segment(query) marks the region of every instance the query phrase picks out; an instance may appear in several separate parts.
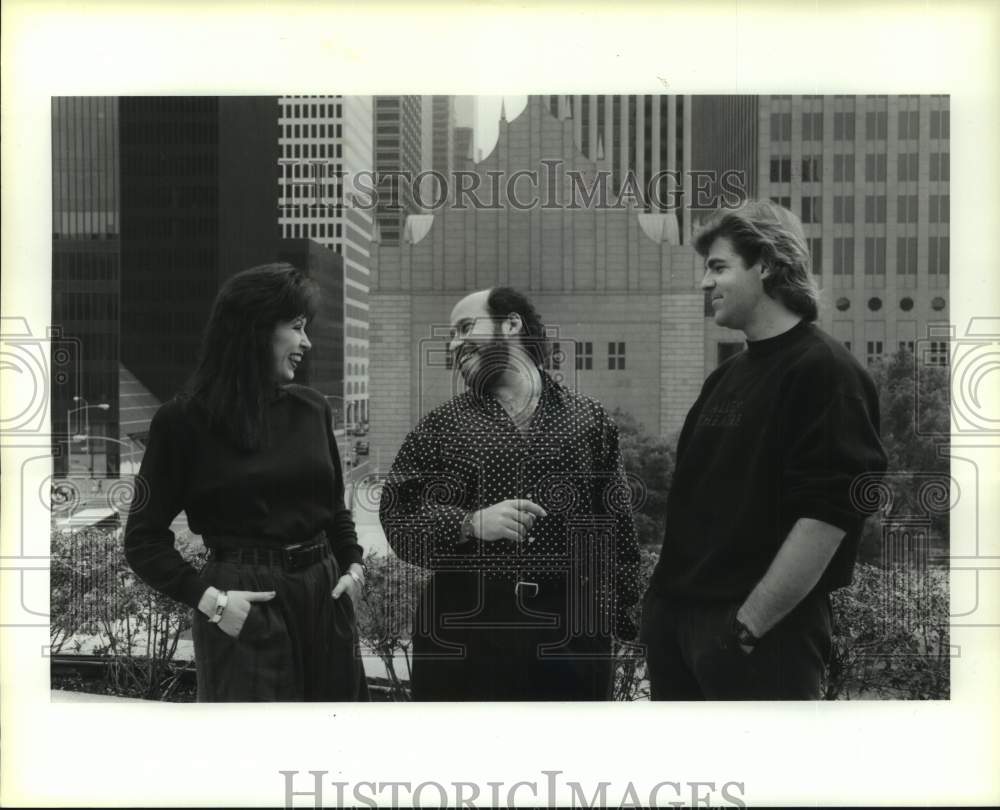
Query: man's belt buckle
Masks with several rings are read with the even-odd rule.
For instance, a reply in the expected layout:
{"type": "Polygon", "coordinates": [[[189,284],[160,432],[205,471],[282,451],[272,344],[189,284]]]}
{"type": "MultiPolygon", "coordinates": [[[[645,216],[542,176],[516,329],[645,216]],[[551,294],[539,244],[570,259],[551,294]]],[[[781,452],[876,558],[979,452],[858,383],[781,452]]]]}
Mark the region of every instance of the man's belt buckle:
{"type": "Polygon", "coordinates": [[[525,581],[519,581],[515,584],[514,593],[516,597],[521,595],[523,585],[525,590],[530,589],[530,593],[528,598],[535,598],[539,592],[539,584],[535,582],[525,581]]]}

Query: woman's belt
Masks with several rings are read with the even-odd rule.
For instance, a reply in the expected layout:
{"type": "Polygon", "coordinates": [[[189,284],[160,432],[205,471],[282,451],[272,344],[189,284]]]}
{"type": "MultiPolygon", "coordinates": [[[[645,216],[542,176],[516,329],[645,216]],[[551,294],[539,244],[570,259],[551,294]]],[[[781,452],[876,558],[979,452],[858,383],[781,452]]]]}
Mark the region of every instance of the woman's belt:
{"type": "Polygon", "coordinates": [[[324,559],[332,553],[324,531],[320,533],[308,541],[281,547],[275,546],[262,546],[238,545],[240,538],[206,538],[209,549],[206,559],[209,561],[281,567],[287,570],[295,570],[304,568],[324,559]],[[213,547],[218,540],[227,546],[223,548],[213,547]]]}

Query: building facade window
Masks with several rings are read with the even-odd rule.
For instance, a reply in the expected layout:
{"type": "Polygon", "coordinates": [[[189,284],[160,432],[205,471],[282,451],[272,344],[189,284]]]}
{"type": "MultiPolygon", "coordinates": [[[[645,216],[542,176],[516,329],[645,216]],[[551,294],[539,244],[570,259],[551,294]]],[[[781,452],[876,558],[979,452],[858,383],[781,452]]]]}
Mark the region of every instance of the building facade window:
{"type": "Polygon", "coordinates": [[[931,275],[947,275],[949,272],[949,237],[931,236],[928,239],[928,273],[931,275]]]}
{"type": "Polygon", "coordinates": [[[929,222],[934,223],[948,223],[950,220],[950,200],[949,195],[930,195],[929,200],[929,222]]]}
{"type": "Polygon", "coordinates": [[[865,222],[870,223],[884,223],[886,220],[886,199],[885,195],[867,195],[865,198],[865,222]]]}
{"type": "Polygon", "coordinates": [[[897,237],[896,270],[898,276],[905,278],[915,278],[917,270],[917,253],[918,239],[916,236],[906,237],[897,237]]]}
{"type": "Polygon", "coordinates": [[[928,349],[925,354],[925,361],[927,365],[938,366],[947,366],[949,362],[948,341],[930,341],[928,349]]]}
{"type": "Polygon", "coordinates": [[[855,112],[840,111],[834,113],[833,127],[834,131],[833,136],[835,141],[852,141],[855,137],[855,112]]]}
{"type": "Polygon", "coordinates": [[[885,140],[887,137],[887,112],[884,110],[868,110],[865,115],[865,137],[869,140],[885,140]]]}
{"type": "Polygon", "coordinates": [[[865,155],[865,180],[869,182],[877,182],[886,180],[886,155],[883,153],[870,153],[865,155]]]}
{"type": "Polygon", "coordinates": [[[835,224],[845,224],[854,222],[854,196],[836,196],[833,201],[834,205],[834,209],[833,220],[835,224]]]}
{"type": "Polygon", "coordinates": [[[802,118],[802,141],[822,141],[823,137],[823,116],[822,112],[804,112],[802,118]]]}
{"type": "Polygon", "coordinates": [[[822,221],[822,196],[808,196],[802,198],[801,202],[802,206],[802,222],[806,224],[819,223],[822,221]]]}
{"type": "Polygon", "coordinates": [[[911,111],[901,110],[898,114],[898,138],[901,140],[916,140],[919,135],[919,111],[911,111]]]}
{"type": "Polygon", "coordinates": [[[883,352],[883,340],[866,341],[866,356],[867,364],[871,366],[882,360],[883,352]]]}
{"type": "Polygon", "coordinates": [[[810,156],[802,159],[802,182],[818,182],[822,181],[822,158],[819,156],[810,156]]]}
{"type": "Polygon", "coordinates": [[[608,342],[608,370],[624,370],[626,367],[626,342],[608,342]]]}
{"type": "Polygon", "coordinates": [[[787,141],[791,139],[791,112],[771,113],[771,131],[770,136],[772,141],[787,141]]]}
{"type": "Polygon", "coordinates": [[[865,276],[880,276],[885,274],[886,241],[884,237],[865,237],[865,276]]]}
{"type": "Polygon", "coordinates": [[[854,156],[851,154],[836,154],[834,158],[833,170],[835,182],[854,182],[854,156]]]}
{"type": "Polygon", "coordinates": [[[834,247],[833,258],[834,266],[833,271],[835,275],[851,276],[854,272],[854,239],[849,237],[838,237],[834,239],[834,247]]]}
{"type": "Polygon", "coordinates": [[[791,196],[772,196],[771,199],[776,204],[789,209],[791,208],[791,196]]]}
{"type": "Polygon", "coordinates": [[[897,221],[900,223],[916,223],[918,219],[918,195],[899,195],[897,198],[897,221]]]}
{"type": "Polygon", "coordinates": [[[930,155],[930,180],[935,181],[948,181],[950,178],[950,155],[947,153],[934,153],[930,155]]]}
{"type": "Polygon", "coordinates": [[[901,182],[910,182],[918,180],[919,166],[918,153],[900,153],[897,157],[897,179],[901,182]]]}
{"type": "Polygon", "coordinates": [[[790,182],[791,178],[791,158],[779,158],[770,158],[770,182],[790,182]]]}
{"type": "Polygon", "coordinates": [[[930,114],[930,138],[935,139],[945,139],[950,138],[950,116],[948,110],[932,110],[930,114]]]}
{"type": "Polygon", "coordinates": [[[577,343],[576,366],[576,371],[587,370],[593,369],[593,343],[590,341],[582,341],[577,343]]]}

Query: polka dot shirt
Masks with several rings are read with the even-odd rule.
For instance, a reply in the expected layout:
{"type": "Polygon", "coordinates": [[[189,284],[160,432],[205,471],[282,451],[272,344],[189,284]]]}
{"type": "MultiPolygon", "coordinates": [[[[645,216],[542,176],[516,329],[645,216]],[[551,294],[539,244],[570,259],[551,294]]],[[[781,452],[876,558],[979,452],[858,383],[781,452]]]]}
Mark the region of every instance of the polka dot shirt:
{"type": "Polygon", "coordinates": [[[616,627],[623,628],[624,614],[638,597],[639,552],[628,485],[619,448],[617,426],[597,400],[570,391],[541,371],[543,385],[539,403],[529,425],[520,430],[495,397],[464,392],[429,413],[406,438],[382,487],[379,514],[390,546],[404,561],[433,570],[479,570],[489,579],[541,581],[573,576],[604,581],[601,600],[613,603],[616,627]],[[515,497],[531,500],[546,509],[547,515],[535,521],[525,541],[463,541],[461,526],[466,514],[515,497]]]}

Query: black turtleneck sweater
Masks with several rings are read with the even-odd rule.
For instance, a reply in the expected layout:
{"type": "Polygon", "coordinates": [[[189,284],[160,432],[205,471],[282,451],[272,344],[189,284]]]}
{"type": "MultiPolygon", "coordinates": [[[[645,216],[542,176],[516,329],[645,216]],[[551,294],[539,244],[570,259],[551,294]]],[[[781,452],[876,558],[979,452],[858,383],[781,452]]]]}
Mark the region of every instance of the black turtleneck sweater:
{"type": "Polygon", "coordinates": [[[304,386],[290,385],[280,388],[268,408],[270,438],[266,447],[252,452],[240,451],[209,427],[207,413],[193,400],[176,398],[161,406],[151,422],[148,442],[136,484],[136,496],[126,525],[125,552],[130,565],[149,586],[195,608],[208,585],[175,549],[170,524],[179,511],[185,511],[192,531],[203,536],[207,545],[217,548],[281,546],[306,541],[324,529],[342,570],[362,557],[350,511],[345,507],[342,468],[332,428],[332,412],[321,394],[304,386]]]}
{"type": "Polygon", "coordinates": [[[801,518],[814,518],[844,530],[846,535],[818,585],[827,591],[850,583],[865,512],[851,495],[851,483],[861,473],[885,471],[887,461],[879,437],[879,406],[872,378],[841,344],[811,324],[802,321],[790,330],[770,339],[749,342],[746,350],[723,364],[710,375],[686,419],[679,441],[673,483],[668,499],[665,536],[661,556],[650,583],[653,591],[667,598],[702,602],[743,600],[763,576],[794,524],[801,518]]]}

